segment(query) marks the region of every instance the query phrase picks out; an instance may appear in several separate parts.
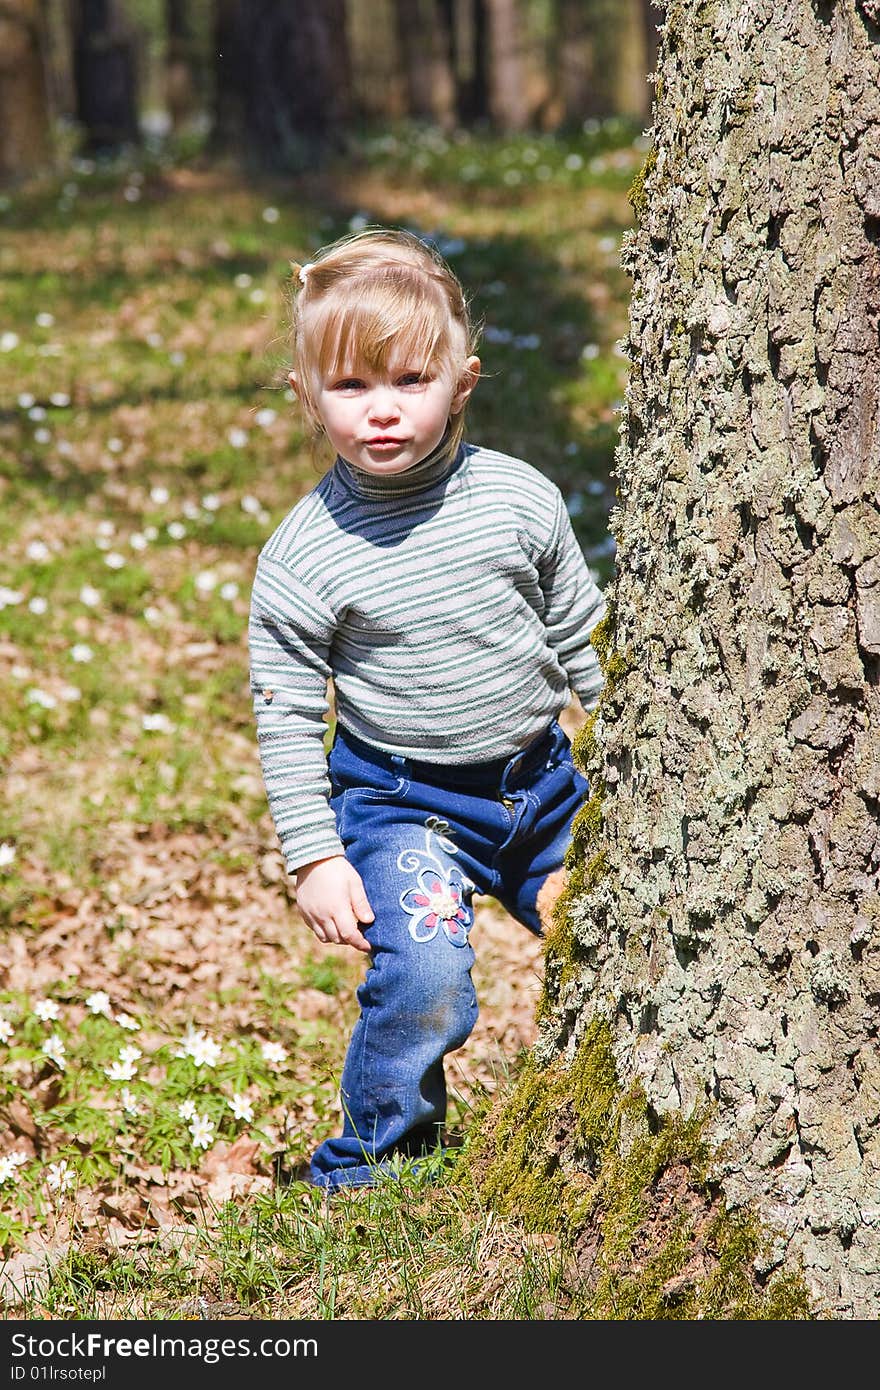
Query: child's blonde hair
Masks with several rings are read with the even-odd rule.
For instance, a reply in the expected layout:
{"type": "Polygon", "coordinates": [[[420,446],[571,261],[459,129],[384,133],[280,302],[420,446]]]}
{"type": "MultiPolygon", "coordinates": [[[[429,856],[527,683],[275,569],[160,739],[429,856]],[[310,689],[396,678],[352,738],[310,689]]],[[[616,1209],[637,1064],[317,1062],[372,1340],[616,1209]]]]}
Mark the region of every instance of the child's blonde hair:
{"type": "MultiPolygon", "coordinates": [[[[321,425],[315,402],[317,384],[328,376],[362,367],[378,373],[402,364],[439,371],[457,384],[476,345],[477,333],[461,283],[437,251],[409,232],[376,227],[350,234],[325,247],[308,264],[291,263],[293,274],[292,326],[293,363],[300,403],[310,425],[319,433],[321,425]]],[[[445,451],[449,457],[457,450],[464,431],[464,408],[450,418],[445,451]]]]}

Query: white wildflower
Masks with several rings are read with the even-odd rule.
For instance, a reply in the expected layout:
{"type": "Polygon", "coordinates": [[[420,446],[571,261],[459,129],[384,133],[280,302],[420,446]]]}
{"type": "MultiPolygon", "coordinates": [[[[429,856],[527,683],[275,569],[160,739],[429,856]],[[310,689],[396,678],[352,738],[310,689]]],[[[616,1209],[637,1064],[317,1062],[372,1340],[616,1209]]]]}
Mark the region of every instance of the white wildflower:
{"type": "Polygon", "coordinates": [[[262,218],[266,223],[273,224],[279,220],[280,214],[278,208],[271,206],[266,206],[262,212],[262,218]]]}
{"type": "Polygon", "coordinates": [[[59,1163],[49,1165],[46,1175],[47,1186],[53,1191],[64,1192],[75,1184],[75,1173],[66,1160],[62,1159],[59,1163]]]}
{"type": "Polygon", "coordinates": [[[26,554],[29,559],[37,561],[44,561],[50,558],[51,553],[46,543],[40,540],[34,540],[29,542],[26,548],[26,554]]]}
{"type": "Polygon", "coordinates": [[[54,1000],[46,999],[41,999],[34,1004],[33,1011],[36,1016],[43,1022],[53,1021],[58,1019],[60,1012],[59,1005],[54,1000]]]}
{"type": "Polygon", "coordinates": [[[102,597],[100,591],[88,584],[84,584],[79,593],[79,598],[81,603],[88,607],[96,607],[100,602],[102,597]]]}
{"type": "Polygon", "coordinates": [[[137,1098],[131,1090],[127,1087],[123,1087],[120,1093],[120,1100],[123,1109],[127,1114],[136,1115],[140,1112],[137,1098]]]}
{"type": "Polygon", "coordinates": [[[55,322],[55,318],[53,314],[47,311],[40,311],[35,316],[35,323],[41,327],[49,327],[53,326],[55,322]]]}
{"type": "Polygon", "coordinates": [[[186,1120],[191,1120],[197,1115],[197,1109],[195,1104],[190,1098],[180,1103],[178,1107],[178,1114],[181,1119],[186,1120]]]}
{"type": "Polygon", "coordinates": [[[194,1147],[206,1149],[210,1146],[213,1140],[215,1127],[214,1122],[208,1116],[196,1114],[189,1125],[189,1129],[194,1147]]]}
{"type": "Polygon", "coordinates": [[[48,609],[48,603],[45,597],[41,596],[35,596],[30,599],[28,606],[29,611],[37,615],[43,615],[48,609]]]}
{"type": "Polygon", "coordinates": [[[62,1071],[66,1068],[66,1051],[63,1039],[58,1034],[54,1034],[45,1041],[42,1047],[42,1053],[62,1071]]]}
{"type": "Polygon", "coordinates": [[[255,416],[255,423],[264,428],[271,426],[277,418],[277,412],[270,407],[266,407],[259,410],[255,416]]]}
{"type": "Polygon", "coordinates": [[[125,1012],[121,1012],[115,1015],[115,1022],[121,1027],[129,1031],[139,1031],[141,1026],[139,1022],[129,1014],[125,1012]]]}
{"type": "Polygon", "coordinates": [[[135,532],[129,537],[129,544],[131,548],[137,551],[142,551],[146,549],[148,545],[147,537],[142,533],[135,532]]]}
{"type": "Polygon", "coordinates": [[[241,500],[241,509],[249,514],[258,514],[262,509],[262,505],[258,499],[251,495],[244,495],[241,500]]]}
{"type": "Polygon", "coordinates": [[[109,1017],[110,1013],[111,1000],[106,991],[100,990],[94,992],[88,996],[85,1002],[87,1007],[93,1014],[97,1015],[102,1014],[109,1017]]]}
{"type": "Polygon", "coordinates": [[[94,654],[93,650],[87,643],[77,643],[70,649],[70,655],[72,660],[78,663],[87,663],[92,661],[94,654]]]}
{"type": "Polygon", "coordinates": [[[7,352],[13,351],[19,344],[19,336],[15,333],[11,331],[7,331],[0,334],[0,351],[7,352]]]}
{"type": "Polygon", "coordinates": [[[154,504],[159,505],[164,505],[170,500],[170,493],[168,488],[162,485],[154,485],[150,491],[150,497],[154,504]]]}
{"type": "Polygon", "coordinates": [[[186,527],[180,521],[174,521],[169,523],[166,529],[169,536],[173,539],[178,540],[183,539],[186,535],[186,527]]]}
{"type": "Polygon", "coordinates": [[[216,494],[208,494],[202,498],[201,504],[203,509],[212,512],[219,510],[221,504],[221,500],[216,494]]]}
{"type": "Polygon", "coordinates": [[[50,403],[57,408],[67,408],[70,404],[70,396],[64,392],[55,392],[50,395],[50,403]]]}
{"type": "Polygon", "coordinates": [[[203,571],[196,576],[195,582],[195,586],[198,591],[202,593],[209,593],[217,586],[217,575],[211,571],[203,571]]]}
{"type": "Polygon", "coordinates": [[[133,1064],[139,1060],[143,1055],[142,1050],[135,1045],[127,1045],[120,1048],[119,1056],[121,1061],[128,1064],[133,1064]]]}
{"type": "Polygon", "coordinates": [[[56,707],[57,703],[55,697],[39,688],[30,688],[26,693],[25,698],[27,703],[37,705],[46,709],[51,709],[56,707]]]}
{"type": "Polygon", "coordinates": [[[4,1184],[16,1175],[17,1169],[28,1161],[28,1154],[19,1151],[1,1155],[0,1160],[0,1185],[4,1184]]]}
{"type": "Polygon", "coordinates": [[[11,864],[15,861],[17,852],[14,844],[5,841],[0,843],[0,868],[5,867],[11,864]]]}
{"type": "Polygon", "coordinates": [[[109,568],[118,570],[125,566],[125,558],[122,554],[112,551],[105,555],[105,563],[109,568]]]}
{"type": "Polygon", "coordinates": [[[219,591],[221,597],[225,600],[230,601],[237,597],[239,590],[238,584],[234,581],[227,581],[221,587],[219,591]]]}
{"type": "Polygon", "coordinates": [[[202,1034],[200,1037],[193,1041],[189,1049],[189,1055],[198,1069],[203,1066],[214,1067],[222,1054],[222,1048],[217,1042],[202,1034]]]}
{"type": "Polygon", "coordinates": [[[286,1050],[281,1044],[273,1042],[267,1042],[263,1044],[261,1049],[263,1060],[272,1065],[281,1065],[286,1060],[288,1055],[286,1050]]]}
{"type": "Polygon", "coordinates": [[[10,606],[17,605],[23,601],[24,596],[21,592],[13,590],[4,586],[0,586],[0,609],[10,606]]]}
{"type": "Polygon", "coordinates": [[[253,1105],[247,1097],[236,1093],[231,1100],[227,1100],[227,1105],[232,1111],[234,1118],[248,1122],[252,1122],[254,1118],[254,1114],[253,1105]]]}
{"type": "Polygon", "coordinates": [[[133,1079],[137,1074],[137,1068],[134,1062],[128,1061],[118,1060],[112,1063],[109,1067],[105,1068],[105,1075],[112,1081],[128,1081],[133,1079]]]}
{"type": "Polygon", "coordinates": [[[247,431],[238,427],[233,427],[228,431],[227,438],[229,443],[232,447],[237,449],[245,447],[249,437],[247,431]]]}
{"type": "Polygon", "coordinates": [[[0,1042],[4,1043],[8,1043],[14,1035],[14,1029],[8,1019],[0,1016],[0,1042]]]}
{"type": "Polygon", "coordinates": [[[156,732],[169,733],[174,732],[176,726],[169,719],[165,714],[159,713],[154,714],[145,714],[142,718],[142,728],[148,732],[156,732]]]}

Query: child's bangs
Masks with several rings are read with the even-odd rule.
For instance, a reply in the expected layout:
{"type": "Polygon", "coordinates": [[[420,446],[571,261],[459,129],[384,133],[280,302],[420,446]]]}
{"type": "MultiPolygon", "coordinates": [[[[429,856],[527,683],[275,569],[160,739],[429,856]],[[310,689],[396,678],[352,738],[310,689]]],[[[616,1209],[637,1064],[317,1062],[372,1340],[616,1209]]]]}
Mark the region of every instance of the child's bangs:
{"type": "Polygon", "coordinates": [[[316,366],[322,377],[352,372],[359,367],[378,373],[406,367],[421,371],[450,357],[450,319],[448,309],[424,293],[424,286],[368,284],[360,294],[352,295],[349,287],[343,302],[332,304],[330,295],[316,310],[324,322],[314,324],[318,346],[316,366]]]}

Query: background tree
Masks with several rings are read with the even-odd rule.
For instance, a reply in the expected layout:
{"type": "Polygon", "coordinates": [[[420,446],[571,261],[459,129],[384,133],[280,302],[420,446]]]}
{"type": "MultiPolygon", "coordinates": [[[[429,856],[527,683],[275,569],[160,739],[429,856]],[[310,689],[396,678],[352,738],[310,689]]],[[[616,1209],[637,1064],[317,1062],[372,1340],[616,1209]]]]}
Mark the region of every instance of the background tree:
{"type": "Polygon", "coordinates": [[[195,38],[190,12],[189,0],[165,0],[165,101],[172,129],[179,132],[197,111],[199,98],[197,74],[198,65],[195,38]]]}
{"type": "MultiPolygon", "coordinates": [[[[619,547],[610,621],[598,639],[609,681],[599,711],[578,737],[578,755],[591,780],[593,796],[578,818],[567,892],[559,902],[547,952],[546,1001],[532,1067],[496,1130],[488,1187],[509,1202],[543,1190],[547,1217],[562,1173],[599,1198],[586,1244],[593,1273],[640,1256],[634,1233],[614,1251],[606,1236],[608,1170],[595,1114],[610,1086],[609,1059],[624,1094],[644,1096],[642,1119],[623,1107],[616,1164],[674,1122],[697,1121],[714,1157],[707,1176],[724,1212],[753,1213],[768,1239],[751,1271],[759,1281],[802,1266],[814,1307],[836,1319],[880,1316],[880,746],[880,356],[880,7],[875,0],[671,1],[661,38],[652,149],[632,199],[640,221],[624,255],[633,278],[628,349],[632,362],[617,458],[619,504],[611,518],[619,547]]],[[[705,1271],[711,1243],[684,1194],[674,1204],[692,1242],[678,1265],[677,1297],[705,1271]]],[[[664,1187],[656,1172],[649,1185],[658,1221],[664,1187]]]]}
{"type": "Polygon", "coordinates": [[[70,0],[70,17],[73,78],[75,94],[75,115],[81,129],[83,148],[90,153],[113,152],[125,146],[140,143],[138,75],[135,32],[124,9],[114,0],[70,0]]]}
{"type": "Polygon", "coordinates": [[[236,145],[250,166],[280,170],[295,170],[313,165],[326,150],[340,148],[351,113],[351,67],[347,41],[346,0],[301,0],[295,7],[278,0],[216,0],[215,21],[216,53],[216,127],[219,144],[236,145]]]}
{"type": "Polygon", "coordinates": [[[456,94],[447,41],[438,19],[434,0],[394,0],[393,10],[398,53],[398,65],[405,87],[406,109],[409,115],[433,121],[442,128],[450,128],[455,122],[456,94]]]}
{"type": "Polygon", "coordinates": [[[0,180],[5,181],[34,173],[50,162],[51,154],[48,84],[46,65],[47,31],[45,8],[41,0],[6,0],[0,11],[0,180]]]}

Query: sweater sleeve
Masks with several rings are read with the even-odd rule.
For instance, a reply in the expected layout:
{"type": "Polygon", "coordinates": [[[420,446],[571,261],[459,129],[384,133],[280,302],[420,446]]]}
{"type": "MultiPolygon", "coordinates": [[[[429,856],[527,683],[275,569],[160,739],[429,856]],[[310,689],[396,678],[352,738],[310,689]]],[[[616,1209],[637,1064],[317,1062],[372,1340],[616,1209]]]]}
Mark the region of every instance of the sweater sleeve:
{"type": "Polygon", "coordinates": [[[334,615],[321,598],[295,578],[284,564],[261,554],[252,589],[249,626],[250,675],[260,761],[270,809],[288,871],[315,860],[343,852],[329,800],[330,788],[324,745],[330,671],[328,655],[335,625],[334,615]]]}
{"type": "Polygon", "coordinates": [[[568,676],[571,687],[587,712],[596,706],[605,678],[589,637],[606,612],[606,600],[593,579],[572,527],[562,494],[558,493],[556,515],[550,541],[538,564],[541,587],[545,598],[545,625],[549,641],[568,676]]]}

